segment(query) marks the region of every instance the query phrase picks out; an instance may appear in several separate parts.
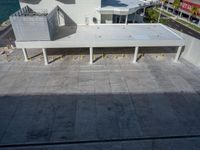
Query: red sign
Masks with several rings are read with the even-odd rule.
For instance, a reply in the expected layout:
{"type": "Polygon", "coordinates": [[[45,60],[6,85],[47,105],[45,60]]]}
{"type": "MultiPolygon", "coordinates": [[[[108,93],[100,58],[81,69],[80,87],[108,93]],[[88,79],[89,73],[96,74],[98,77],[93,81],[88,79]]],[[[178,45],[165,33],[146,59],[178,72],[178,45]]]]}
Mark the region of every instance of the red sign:
{"type": "Polygon", "coordinates": [[[181,5],[181,9],[186,11],[190,13],[192,8],[192,7],[196,7],[199,8],[199,13],[198,14],[200,17],[200,4],[196,4],[191,2],[192,1],[187,0],[183,0],[182,4],[181,5]]]}

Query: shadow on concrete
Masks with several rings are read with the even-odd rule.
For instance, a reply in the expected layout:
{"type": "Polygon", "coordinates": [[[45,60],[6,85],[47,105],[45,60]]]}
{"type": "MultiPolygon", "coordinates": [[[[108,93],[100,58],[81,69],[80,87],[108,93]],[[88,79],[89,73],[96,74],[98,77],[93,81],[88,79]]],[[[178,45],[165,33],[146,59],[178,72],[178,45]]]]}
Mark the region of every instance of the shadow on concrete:
{"type": "Polygon", "coordinates": [[[145,55],[145,53],[150,54],[157,54],[172,53],[176,53],[177,51],[177,47],[142,47],[144,48],[140,48],[139,51],[140,53],[144,53],[145,55]]]}
{"type": "MultiPolygon", "coordinates": [[[[108,48],[94,48],[94,54],[134,54],[134,46],[133,48],[127,47],[116,48],[114,47],[110,47],[108,48]]],[[[55,48],[53,49],[48,49],[48,54],[65,54],[67,53],[71,55],[80,55],[84,54],[88,55],[89,53],[89,48],[59,48],[55,49],[55,48]]],[[[139,49],[139,53],[145,54],[145,53],[149,54],[153,54],[172,53],[173,54],[177,52],[177,48],[175,47],[163,47],[163,49],[160,47],[143,47],[139,49]]]]}
{"type": "Polygon", "coordinates": [[[101,56],[99,56],[93,60],[93,64],[94,63],[103,58],[102,54],[101,56]]]}
{"type": "Polygon", "coordinates": [[[35,58],[43,55],[42,51],[41,53],[38,53],[28,58],[31,60],[35,58]]]}
{"type": "MultiPolygon", "coordinates": [[[[153,140],[157,141],[174,140],[193,138],[200,138],[200,108],[200,95],[196,93],[185,93],[181,92],[173,93],[142,93],[138,94],[134,93],[108,93],[106,94],[90,93],[85,92],[83,88],[81,94],[57,94],[53,92],[48,94],[38,93],[27,95],[8,95],[0,96],[0,147],[9,147],[9,145],[18,144],[23,146],[46,145],[52,145],[60,143],[71,144],[111,142],[142,141],[149,141],[153,140]]],[[[73,84],[72,87],[73,92],[73,84]]]]}

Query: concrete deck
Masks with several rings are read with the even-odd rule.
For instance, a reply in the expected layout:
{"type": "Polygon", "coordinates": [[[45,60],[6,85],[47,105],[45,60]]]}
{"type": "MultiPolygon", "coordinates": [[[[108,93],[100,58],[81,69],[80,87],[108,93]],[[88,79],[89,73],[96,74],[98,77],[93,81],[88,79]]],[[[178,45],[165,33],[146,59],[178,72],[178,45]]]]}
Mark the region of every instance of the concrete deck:
{"type": "MultiPolygon", "coordinates": [[[[166,56],[158,56],[147,54],[139,59],[139,64],[131,64],[132,57],[131,53],[124,56],[111,54],[99,59],[95,65],[88,65],[88,56],[70,55],[68,54],[59,61],[48,66],[42,66],[43,62],[33,57],[38,54],[34,50],[35,54],[28,54],[33,56],[32,62],[25,63],[21,60],[17,60],[6,63],[0,63],[0,148],[8,150],[23,149],[23,150],[34,149],[55,150],[59,149],[72,150],[90,150],[104,149],[117,150],[128,150],[132,149],[141,150],[200,150],[200,69],[196,68],[183,60],[179,63],[174,63],[168,59],[173,59],[172,54],[163,54],[166,56]],[[8,145],[3,148],[2,145],[8,145]]],[[[19,56],[23,57],[20,51],[19,56]]]]}

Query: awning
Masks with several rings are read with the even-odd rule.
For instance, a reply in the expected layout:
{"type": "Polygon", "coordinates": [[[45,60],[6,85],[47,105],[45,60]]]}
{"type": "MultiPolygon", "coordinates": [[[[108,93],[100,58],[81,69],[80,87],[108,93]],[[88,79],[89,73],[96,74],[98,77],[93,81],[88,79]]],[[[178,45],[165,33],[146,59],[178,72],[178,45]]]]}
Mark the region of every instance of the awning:
{"type": "Polygon", "coordinates": [[[183,46],[185,42],[181,37],[167,27],[161,24],[129,24],[131,25],[114,24],[110,25],[103,24],[99,25],[82,25],[75,27],[71,26],[67,26],[57,31],[55,37],[56,40],[50,41],[16,41],[17,48],[72,48],[72,47],[76,48],[81,47],[133,47],[137,46],[144,47],[149,47],[160,46],[158,47],[167,46],[183,46]]]}

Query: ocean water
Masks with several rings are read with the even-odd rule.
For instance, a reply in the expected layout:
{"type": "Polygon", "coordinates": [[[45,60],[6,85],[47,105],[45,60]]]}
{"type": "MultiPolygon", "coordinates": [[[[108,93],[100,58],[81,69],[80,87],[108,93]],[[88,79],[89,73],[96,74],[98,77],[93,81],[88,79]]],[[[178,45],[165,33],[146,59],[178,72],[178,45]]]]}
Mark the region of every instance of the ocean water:
{"type": "Polygon", "coordinates": [[[2,22],[8,19],[10,15],[19,9],[19,0],[0,0],[0,22],[2,22]]]}

